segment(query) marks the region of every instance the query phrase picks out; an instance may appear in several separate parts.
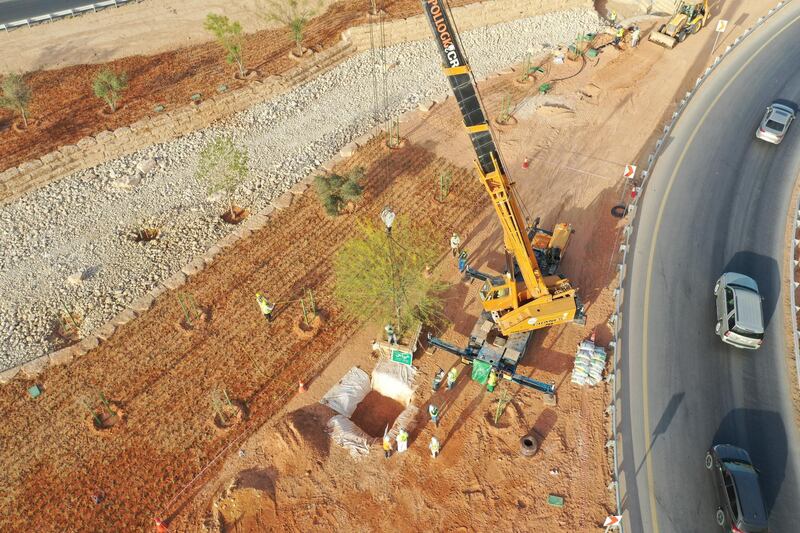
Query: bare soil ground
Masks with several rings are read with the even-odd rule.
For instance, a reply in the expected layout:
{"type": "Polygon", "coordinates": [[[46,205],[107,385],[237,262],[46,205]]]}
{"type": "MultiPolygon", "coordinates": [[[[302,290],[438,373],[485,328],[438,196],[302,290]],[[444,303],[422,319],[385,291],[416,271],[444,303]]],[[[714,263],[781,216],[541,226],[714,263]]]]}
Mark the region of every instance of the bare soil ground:
{"type": "Polygon", "coordinates": [[[468,174],[416,145],[392,152],[377,142],[347,162],[347,168],[359,165],[367,169],[366,196],[354,214],[330,220],[310,192],[295,201],[291,208],[273,216],[268,226],[237,245],[180,290],[195,296],[199,306],[210,311],[208,325],[190,333],[179,326],[183,315],[175,293],[159,298],[151,312],[120,329],[108,342],[68,366],[50,370],[38,381],[45,393],[35,402],[24,396],[28,383],[20,380],[0,389],[0,410],[3,414],[0,486],[9,487],[0,497],[0,521],[6,531],[54,531],[53,527],[82,524],[94,530],[122,531],[145,526],[224,446],[267,421],[303,381],[322,369],[338,352],[336,345],[356,331],[358,324],[342,316],[332,300],[332,255],[355,230],[357,217],[376,218],[387,202],[402,212],[414,212],[417,222],[448,231],[469,226],[470,208],[483,198],[478,185],[468,174]],[[318,306],[329,315],[324,328],[311,340],[298,339],[292,330],[301,312],[298,304],[278,306],[275,322],[267,324],[256,308],[253,295],[261,289],[280,302],[296,300],[306,288],[313,290],[318,306]],[[86,430],[90,415],[83,402],[94,403],[100,392],[126,410],[125,427],[106,438],[86,430]],[[213,425],[212,390],[222,388],[247,406],[248,418],[225,432],[213,425]],[[431,181],[422,176],[433,176],[450,168],[461,195],[441,205],[430,198],[431,181]],[[97,489],[107,494],[104,503],[96,506],[88,496],[97,489]]]}
{"type": "MultiPolygon", "coordinates": [[[[57,69],[31,72],[23,77],[33,92],[30,113],[37,123],[25,132],[17,132],[12,126],[15,117],[7,109],[0,109],[0,171],[41,156],[67,144],[71,144],[86,136],[128,125],[154,113],[154,106],[161,104],[168,110],[192,103],[190,97],[196,93],[213,96],[222,83],[234,90],[246,83],[233,78],[235,67],[226,63],[221,48],[215,42],[206,42],[150,55],[139,55],[137,48],[146,48],[150,35],[146,33],[124,44],[125,57],[94,64],[80,64],[57,69]],[[101,114],[104,104],[92,94],[92,78],[104,67],[128,73],[130,81],[120,105],[125,106],[112,115],[101,114]]],[[[246,67],[259,71],[261,76],[280,75],[298,63],[287,56],[293,45],[289,30],[284,28],[271,28],[248,34],[243,48],[246,67]]],[[[330,4],[323,14],[311,20],[307,26],[305,46],[315,49],[328,47],[339,41],[341,32],[348,27],[365,23],[369,3],[364,0],[341,0],[330,4]]],[[[157,41],[177,47],[182,45],[182,30],[191,27],[193,33],[203,22],[195,17],[173,19],[168,11],[164,16],[175,23],[167,36],[154,36],[157,41]]],[[[417,0],[386,0],[384,9],[389,19],[418,15],[421,8],[417,0]]],[[[127,7],[111,12],[117,14],[103,30],[106,35],[117,35],[116,29],[123,33],[129,30],[125,24],[139,11],[128,11],[148,7],[148,1],[140,6],[127,7]]],[[[75,46],[91,45],[86,42],[96,31],[92,15],[84,19],[76,19],[80,25],[91,24],[76,42],[75,46]]],[[[60,25],[54,24],[22,31],[53,32],[47,37],[49,41],[57,40],[60,25]]],[[[453,0],[452,7],[467,4],[473,0],[453,0]]],[[[24,41],[16,45],[24,48],[32,44],[24,41]]],[[[99,49],[108,51],[108,42],[99,49]]],[[[221,10],[209,8],[202,13],[221,10]]]]}

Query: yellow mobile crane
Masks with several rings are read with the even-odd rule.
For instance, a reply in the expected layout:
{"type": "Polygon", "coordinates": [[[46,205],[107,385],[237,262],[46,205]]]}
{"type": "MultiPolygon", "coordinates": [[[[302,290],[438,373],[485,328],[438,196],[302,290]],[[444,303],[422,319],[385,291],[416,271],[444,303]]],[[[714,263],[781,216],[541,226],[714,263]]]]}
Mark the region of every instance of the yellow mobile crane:
{"type": "Polygon", "coordinates": [[[551,233],[535,226],[527,228],[512,183],[508,179],[478,95],[470,69],[448,16],[443,0],[423,0],[424,9],[435,35],[438,47],[444,63],[444,70],[460,108],[466,128],[477,157],[476,165],[480,179],[486,189],[503,229],[507,270],[503,276],[492,276],[470,269],[470,274],[484,281],[480,294],[484,309],[490,314],[503,335],[528,331],[570,321],[582,314],[575,290],[567,279],[555,274],[573,229],[567,224],[557,224],[551,233]]]}
{"type": "Polygon", "coordinates": [[[433,31],[446,75],[463,117],[464,123],[477,157],[476,164],[480,180],[485,187],[502,226],[506,257],[506,272],[502,275],[490,275],[468,268],[468,274],[483,281],[480,294],[484,310],[473,329],[468,346],[463,349],[434,337],[429,337],[431,344],[461,356],[464,363],[480,365],[485,369],[494,368],[503,378],[553,394],[553,386],[516,374],[516,366],[526,349],[533,330],[583,318],[582,307],[574,289],[568,280],[557,274],[557,269],[572,232],[571,225],[559,223],[550,231],[538,228],[538,218],[531,228],[526,225],[512,182],[507,177],[502,159],[497,149],[467,61],[448,13],[445,0],[422,0],[423,9],[433,31]]]}

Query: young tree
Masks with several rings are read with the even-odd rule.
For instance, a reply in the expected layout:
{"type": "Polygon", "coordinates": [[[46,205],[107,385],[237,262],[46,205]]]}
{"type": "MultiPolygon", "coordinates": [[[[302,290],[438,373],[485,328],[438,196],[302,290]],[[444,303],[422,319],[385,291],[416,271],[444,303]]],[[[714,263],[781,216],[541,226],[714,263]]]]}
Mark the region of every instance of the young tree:
{"type": "Polygon", "coordinates": [[[244,39],[242,33],[242,28],[240,22],[231,22],[228,17],[215,14],[208,14],[204,24],[204,28],[212,33],[215,37],[217,41],[223,48],[226,54],[226,61],[231,64],[236,64],[241,77],[245,76],[245,70],[243,60],[243,45],[244,39]]]}
{"type": "Polygon", "coordinates": [[[262,12],[262,16],[268,21],[278,22],[289,28],[292,34],[292,37],[295,42],[295,49],[294,54],[299,57],[303,55],[304,50],[302,43],[304,36],[304,31],[307,24],[319,11],[322,5],[321,0],[264,0],[264,3],[259,3],[259,7],[262,12]]]}
{"type": "Polygon", "coordinates": [[[329,216],[337,216],[348,201],[355,200],[362,195],[363,189],[359,183],[364,178],[364,168],[358,167],[345,175],[334,174],[328,175],[319,175],[315,177],[314,182],[315,189],[329,216]]]}
{"type": "Polygon", "coordinates": [[[122,92],[127,89],[128,83],[127,73],[123,72],[117,74],[108,68],[104,68],[96,74],[92,85],[94,94],[108,104],[113,114],[116,110],[116,106],[122,92]]]}
{"type": "Polygon", "coordinates": [[[7,108],[19,113],[22,117],[24,125],[27,129],[28,125],[27,117],[28,113],[28,107],[31,97],[31,90],[25,83],[20,75],[16,74],[9,74],[4,77],[1,85],[2,91],[2,96],[0,96],[0,107],[7,108]]]}
{"type": "Polygon", "coordinates": [[[364,222],[359,224],[360,234],[345,242],[334,258],[335,282],[334,296],[347,313],[359,318],[384,324],[394,324],[398,337],[416,322],[430,323],[443,319],[443,307],[441,295],[445,285],[425,274],[426,267],[435,263],[440,252],[431,237],[433,233],[429,228],[412,226],[407,218],[400,217],[393,225],[390,235],[383,226],[364,222]]]}
{"type": "Polygon", "coordinates": [[[238,149],[229,137],[221,137],[210,142],[201,150],[198,168],[195,177],[202,183],[206,184],[210,193],[224,192],[229,205],[231,217],[235,217],[233,195],[237,186],[248,177],[248,156],[245,150],[238,149]]]}

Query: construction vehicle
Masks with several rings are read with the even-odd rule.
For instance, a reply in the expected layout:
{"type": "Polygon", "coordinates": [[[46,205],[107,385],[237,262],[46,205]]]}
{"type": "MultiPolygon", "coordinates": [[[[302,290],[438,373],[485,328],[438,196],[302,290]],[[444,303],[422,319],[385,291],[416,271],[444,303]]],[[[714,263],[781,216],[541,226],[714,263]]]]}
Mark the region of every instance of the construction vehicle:
{"type": "Polygon", "coordinates": [[[683,42],[689,34],[697,33],[706,23],[709,13],[708,0],[700,2],[692,2],[682,1],[678,2],[675,12],[667,23],[661,25],[658,31],[651,32],[649,36],[649,40],[655,43],[670,49],[674,47],[677,42],[683,42]]]}
{"type": "Polygon", "coordinates": [[[550,232],[538,227],[539,218],[530,227],[526,222],[512,182],[507,177],[504,164],[498,151],[468,63],[449,15],[445,0],[422,0],[423,9],[431,26],[443,63],[444,71],[462,114],[465,126],[477,158],[476,165],[480,181],[485,187],[502,226],[507,270],[501,275],[487,274],[468,267],[467,274],[483,282],[479,293],[484,310],[475,325],[469,346],[463,350],[436,338],[430,338],[432,344],[461,356],[465,363],[479,361],[490,364],[502,377],[551,393],[550,387],[515,374],[516,365],[527,347],[532,331],[553,325],[583,319],[582,307],[575,290],[568,280],[556,273],[573,230],[570,225],[559,223],[550,232]]]}

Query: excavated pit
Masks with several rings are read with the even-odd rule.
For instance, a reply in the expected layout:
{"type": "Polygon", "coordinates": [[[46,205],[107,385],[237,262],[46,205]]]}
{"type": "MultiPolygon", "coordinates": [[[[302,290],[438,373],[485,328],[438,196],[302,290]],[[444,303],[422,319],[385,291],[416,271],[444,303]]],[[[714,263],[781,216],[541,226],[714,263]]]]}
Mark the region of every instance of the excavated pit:
{"type": "Polygon", "coordinates": [[[405,408],[401,403],[393,399],[383,395],[372,389],[358,405],[350,418],[357,426],[370,436],[378,438],[383,437],[385,431],[387,427],[391,428],[397,418],[405,408]]]}

